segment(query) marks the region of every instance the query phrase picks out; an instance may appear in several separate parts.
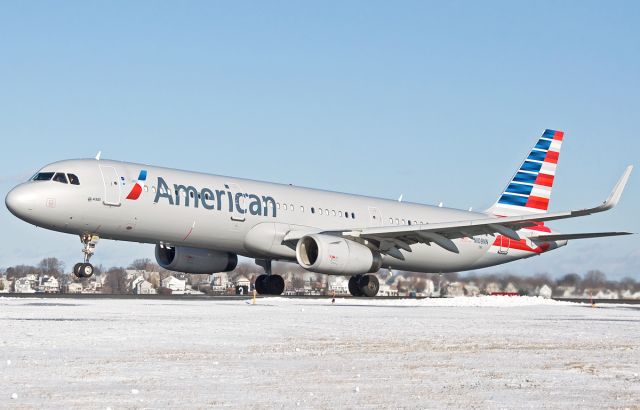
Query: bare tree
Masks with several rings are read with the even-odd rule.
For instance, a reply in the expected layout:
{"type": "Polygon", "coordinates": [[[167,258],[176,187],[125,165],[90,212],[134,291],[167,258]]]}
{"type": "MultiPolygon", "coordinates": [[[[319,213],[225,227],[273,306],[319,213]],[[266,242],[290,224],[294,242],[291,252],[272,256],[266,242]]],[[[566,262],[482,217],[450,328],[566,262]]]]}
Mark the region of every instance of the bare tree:
{"type": "Polygon", "coordinates": [[[48,257],[50,258],[45,258],[41,260],[38,266],[42,273],[51,276],[57,277],[64,273],[64,263],[58,259],[54,257],[48,257]]]}
{"type": "Polygon", "coordinates": [[[141,258],[139,259],[135,259],[128,267],[128,269],[139,270],[152,270],[148,268],[150,268],[153,264],[150,258],[141,258]]]}
{"type": "Polygon", "coordinates": [[[591,289],[602,287],[606,284],[606,275],[602,272],[598,270],[590,270],[585,274],[583,282],[584,287],[591,289]]]}

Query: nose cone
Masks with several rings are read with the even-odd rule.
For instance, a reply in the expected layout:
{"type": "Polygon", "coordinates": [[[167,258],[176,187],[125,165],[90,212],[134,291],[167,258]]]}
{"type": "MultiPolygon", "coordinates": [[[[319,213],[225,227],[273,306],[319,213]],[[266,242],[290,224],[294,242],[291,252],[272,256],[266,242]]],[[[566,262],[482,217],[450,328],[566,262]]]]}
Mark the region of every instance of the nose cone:
{"type": "Polygon", "coordinates": [[[24,184],[16,187],[8,193],[5,199],[5,203],[8,209],[12,214],[21,219],[26,220],[33,211],[36,200],[36,196],[32,187],[26,184],[24,184]]]}

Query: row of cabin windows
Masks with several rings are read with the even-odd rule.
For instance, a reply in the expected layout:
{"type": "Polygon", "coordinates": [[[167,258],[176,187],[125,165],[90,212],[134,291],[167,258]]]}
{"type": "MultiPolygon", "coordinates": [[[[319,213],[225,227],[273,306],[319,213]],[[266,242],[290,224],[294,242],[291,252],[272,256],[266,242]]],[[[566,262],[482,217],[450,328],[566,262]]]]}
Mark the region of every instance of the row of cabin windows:
{"type": "Polygon", "coordinates": [[[419,224],[421,225],[425,223],[421,221],[419,222],[415,220],[411,221],[413,220],[407,219],[408,220],[397,218],[389,218],[389,222],[392,226],[393,224],[398,225],[403,225],[407,224],[410,225],[414,224],[415,225],[419,224]]]}
{"type": "Polygon", "coordinates": [[[55,173],[53,172],[40,172],[36,174],[30,179],[33,181],[47,181],[51,180],[65,184],[80,185],[79,178],[75,174],[67,173],[67,174],[60,172],[55,173]]]}
{"type": "MultiPolygon", "coordinates": [[[[318,215],[335,216],[355,219],[355,214],[354,212],[330,210],[326,208],[318,208],[317,211],[318,215]]],[[[277,209],[281,209],[286,210],[295,211],[295,206],[292,204],[288,204],[282,203],[284,204],[277,203],[276,205],[277,209]]],[[[310,207],[311,214],[316,214],[316,207],[310,207]]],[[[304,213],[305,209],[304,206],[299,206],[299,211],[304,213]]]]}

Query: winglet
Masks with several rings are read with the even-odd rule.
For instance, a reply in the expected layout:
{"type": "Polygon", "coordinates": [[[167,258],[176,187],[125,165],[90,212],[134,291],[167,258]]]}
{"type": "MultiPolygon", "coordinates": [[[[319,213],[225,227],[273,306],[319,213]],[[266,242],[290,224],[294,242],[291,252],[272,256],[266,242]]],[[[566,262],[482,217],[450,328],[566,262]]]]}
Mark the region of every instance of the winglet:
{"type": "Polygon", "coordinates": [[[95,157],[96,160],[100,160],[101,155],[101,151],[98,151],[98,152],[95,157]]]}
{"type": "Polygon", "coordinates": [[[608,210],[616,206],[618,203],[630,176],[633,169],[633,165],[628,165],[625,171],[618,181],[607,199],[598,207],[603,211],[608,210]]]}

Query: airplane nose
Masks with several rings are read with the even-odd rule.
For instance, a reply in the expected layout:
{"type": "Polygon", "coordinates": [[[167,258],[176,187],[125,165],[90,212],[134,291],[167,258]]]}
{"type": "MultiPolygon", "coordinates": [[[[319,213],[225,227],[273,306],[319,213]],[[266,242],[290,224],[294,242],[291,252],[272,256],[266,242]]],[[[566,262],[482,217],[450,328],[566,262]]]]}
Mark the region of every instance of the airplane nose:
{"type": "Polygon", "coordinates": [[[33,205],[35,202],[35,195],[30,186],[20,185],[11,190],[6,196],[5,201],[6,206],[10,212],[18,218],[25,219],[33,210],[33,205]]]}

